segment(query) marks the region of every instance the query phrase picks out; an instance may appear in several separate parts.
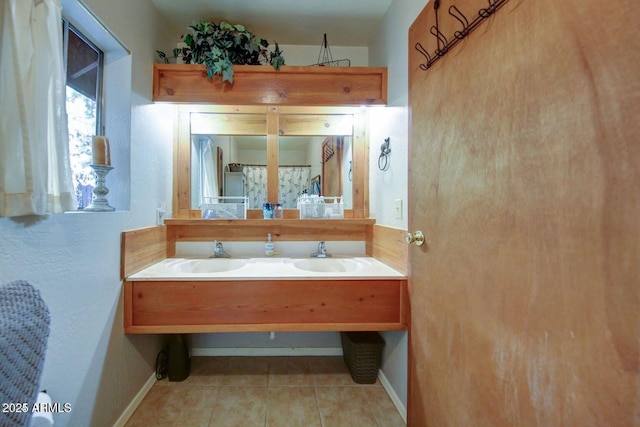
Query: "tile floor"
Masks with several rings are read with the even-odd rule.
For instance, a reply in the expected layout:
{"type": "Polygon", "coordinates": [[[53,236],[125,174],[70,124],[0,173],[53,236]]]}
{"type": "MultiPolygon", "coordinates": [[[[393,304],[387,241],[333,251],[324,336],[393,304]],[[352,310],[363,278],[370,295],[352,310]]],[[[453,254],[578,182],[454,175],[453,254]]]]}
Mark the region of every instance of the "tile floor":
{"type": "Polygon", "coordinates": [[[191,375],[183,382],[170,382],[166,379],[156,382],[126,425],[128,427],[140,426],[171,427],[175,426],[204,427],[232,426],[245,427],[261,426],[276,427],[369,427],[393,427],[406,425],[379,381],[370,385],[356,384],[351,378],[341,356],[337,357],[308,357],[192,357],[191,375]]]}

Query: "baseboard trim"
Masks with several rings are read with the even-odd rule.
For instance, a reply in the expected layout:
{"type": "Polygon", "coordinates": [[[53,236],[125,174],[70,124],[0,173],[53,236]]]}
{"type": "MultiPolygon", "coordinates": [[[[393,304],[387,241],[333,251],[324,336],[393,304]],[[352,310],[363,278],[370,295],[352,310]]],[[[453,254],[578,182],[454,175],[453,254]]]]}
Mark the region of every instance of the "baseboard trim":
{"type": "Polygon", "coordinates": [[[150,390],[157,380],[155,370],[153,373],[133,399],[122,414],[114,424],[113,427],[124,427],[133,414],[150,390]]]}
{"type": "Polygon", "coordinates": [[[256,348],[196,348],[191,349],[191,356],[343,356],[342,347],[302,347],[298,348],[292,347],[256,348]]]}
{"type": "Polygon", "coordinates": [[[406,408],[385,376],[381,369],[379,373],[378,377],[382,385],[389,396],[406,424],[407,422],[407,412],[406,408]]]}

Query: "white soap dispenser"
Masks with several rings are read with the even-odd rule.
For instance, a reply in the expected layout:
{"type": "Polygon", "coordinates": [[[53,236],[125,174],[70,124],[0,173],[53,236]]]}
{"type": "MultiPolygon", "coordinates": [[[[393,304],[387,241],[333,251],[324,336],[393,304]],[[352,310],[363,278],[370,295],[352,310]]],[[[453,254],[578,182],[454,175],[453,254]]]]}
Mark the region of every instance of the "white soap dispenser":
{"type": "Polygon", "coordinates": [[[270,232],[267,237],[267,241],[265,243],[265,255],[270,257],[275,255],[275,246],[273,241],[272,240],[270,232]]]}

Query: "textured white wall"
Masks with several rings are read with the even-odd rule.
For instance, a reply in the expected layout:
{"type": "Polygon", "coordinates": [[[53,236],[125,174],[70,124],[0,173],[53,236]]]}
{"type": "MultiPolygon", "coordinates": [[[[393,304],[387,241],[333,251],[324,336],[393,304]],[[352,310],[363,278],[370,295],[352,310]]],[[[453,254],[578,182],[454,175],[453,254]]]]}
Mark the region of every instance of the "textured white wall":
{"type": "MultiPolygon", "coordinates": [[[[322,41],[320,39],[317,46],[301,45],[280,45],[284,57],[287,65],[298,65],[302,66],[316,64],[318,60],[322,61],[324,52],[320,50],[322,41]]],[[[328,40],[331,53],[331,57],[335,60],[349,59],[351,66],[369,66],[369,47],[363,47],[331,46],[330,40],[328,40]]]]}
{"type": "Polygon", "coordinates": [[[198,334],[192,335],[191,345],[194,350],[214,355],[222,349],[230,349],[235,354],[271,354],[280,355],[305,354],[311,351],[315,354],[324,354],[327,349],[339,349],[341,345],[340,337],[338,332],[279,332],[271,339],[268,332],[257,332],[253,333],[232,333],[198,334]],[[263,353],[257,352],[246,352],[247,349],[260,349],[263,353]],[[274,353],[269,353],[266,349],[273,349],[274,353]]]}
{"type": "Polygon", "coordinates": [[[385,107],[370,108],[368,112],[369,122],[370,148],[369,171],[370,183],[370,216],[376,219],[377,224],[404,229],[407,229],[407,209],[408,175],[407,171],[408,147],[408,118],[406,106],[389,106],[385,107]],[[381,152],[380,147],[384,142],[389,137],[391,152],[388,157],[388,170],[380,170],[378,163],[381,152]],[[396,200],[401,200],[402,206],[402,218],[396,218],[394,205],[396,200]]]}
{"type": "MultiPolygon", "coordinates": [[[[107,118],[108,126],[115,126],[112,144],[120,144],[122,139],[131,139],[131,211],[110,213],[75,213],[40,217],[0,218],[0,282],[21,279],[29,280],[41,291],[51,312],[51,328],[42,383],[55,402],[69,402],[73,408],[69,414],[54,414],[55,426],[105,426],[113,424],[153,372],[160,339],[155,336],[126,336],[123,331],[120,269],[120,233],[125,230],[154,225],[154,211],[158,201],[169,201],[171,196],[172,132],[171,126],[172,107],[150,104],[151,64],[157,43],[169,44],[162,40],[163,25],[158,20],[150,0],[132,2],[124,0],[88,0],[88,4],[131,50],[132,56],[121,59],[131,63],[132,97],[124,109],[107,118]],[[127,125],[131,115],[131,128],[127,125]]],[[[122,96],[128,78],[123,78],[120,87],[108,89],[107,97],[122,96]]],[[[130,64],[118,63],[118,68],[128,69],[130,64]]]]}

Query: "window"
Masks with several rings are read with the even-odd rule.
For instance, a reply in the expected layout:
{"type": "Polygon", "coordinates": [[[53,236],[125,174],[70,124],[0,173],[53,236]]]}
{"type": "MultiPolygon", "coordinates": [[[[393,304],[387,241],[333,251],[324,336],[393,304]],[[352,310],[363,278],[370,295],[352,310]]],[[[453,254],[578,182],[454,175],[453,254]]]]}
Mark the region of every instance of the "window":
{"type": "Polygon", "coordinates": [[[78,192],[78,205],[82,208],[87,206],[92,198],[93,170],[88,166],[91,162],[91,136],[96,134],[109,136],[111,144],[111,164],[113,168],[106,178],[106,184],[109,190],[107,197],[110,205],[121,211],[129,210],[131,190],[130,173],[131,109],[131,93],[132,59],[127,47],[86,4],[85,0],[60,0],[63,8],[62,13],[65,38],[65,59],[67,66],[69,102],[79,106],[78,110],[67,105],[70,135],[70,152],[74,153],[70,161],[75,177],[75,185],[78,192]],[[93,112],[85,114],[87,110],[93,112]]]}
{"type": "Polygon", "coordinates": [[[68,118],[70,160],[78,208],[82,209],[92,201],[92,190],[95,185],[95,177],[90,167],[91,159],[91,136],[98,134],[103,134],[102,115],[102,78],[104,63],[104,56],[102,51],[68,22],[63,20],[64,48],[67,81],[66,86],[66,106],[68,118]]]}

